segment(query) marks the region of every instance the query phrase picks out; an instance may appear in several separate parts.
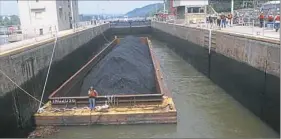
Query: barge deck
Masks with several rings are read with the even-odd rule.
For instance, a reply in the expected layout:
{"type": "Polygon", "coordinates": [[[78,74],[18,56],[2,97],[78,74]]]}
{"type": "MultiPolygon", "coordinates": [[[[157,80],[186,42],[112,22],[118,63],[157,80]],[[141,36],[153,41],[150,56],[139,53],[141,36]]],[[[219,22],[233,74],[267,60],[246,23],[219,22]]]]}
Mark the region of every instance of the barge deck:
{"type": "Polygon", "coordinates": [[[168,123],[172,124],[177,122],[177,115],[176,111],[175,106],[171,98],[164,98],[162,104],[147,104],[147,103],[131,106],[120,106],[112,107],[104,111],[91,111],[86,107],[82,108],[62,109],[52,108],[51,104],[48,103],[44,112],[35,114],[36,124],[40,126],[53,125],[90,125],[99,124],[103,125],[118,124],[142,124],[147,123],[145,124],[151,123],[149,124],[156,123],[161,124],[168,123]]]}
{"type": "Polygon", "coordinates": [[[118,95],[106,96],[98,96],[96,99],[96,104],[98,108],[107,105],[108,107],[104,109],[92,111],[88,108],[88,97],[86,96],[63,97],[71,91],[75,86],[86,74],[94,66],[120,42],[119,38],[116,37],[111,43],[95,56],[85,65],[50,95],[48,103],[43,106],[43,109],[35,114],[35,123],[40,126],[55,125],[73,125],[112,124],[145,124],[151,123],[164,124],[166,123],[173,124],[177,123],[177,111],[169,90],[164,86],[163,77],[160,69],[160,65],[153,53],[150,40],[146,37],[140,37],[141,43],[146,44],[149,48],[150,54],[154,68],[157,93],[153,94],[118,95]]]}

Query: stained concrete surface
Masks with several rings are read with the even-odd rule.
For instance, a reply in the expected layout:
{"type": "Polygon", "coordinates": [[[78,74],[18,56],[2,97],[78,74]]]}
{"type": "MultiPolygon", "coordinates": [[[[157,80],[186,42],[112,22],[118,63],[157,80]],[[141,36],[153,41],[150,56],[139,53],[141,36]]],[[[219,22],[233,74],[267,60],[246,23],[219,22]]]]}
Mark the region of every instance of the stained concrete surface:
{"type": "Polygon", "coordinates": [[[278,93],[280,90],[280,82],[278,77],[272,75],[270,76],[266,73],[249,65],[240,62],[225,56],[212,51],[213,52],[209,55],[207,49],[190,42],[186,41],[163,32],[159,30],[155,29],[152,35],[160,40],[168,43],[167,46],[175,50],[175,52],[181,56],[198,70],[207,76],[209,76],[212,81],[222,88],[231,95],[244,106],[267,123],[278,132],[280,131],[280,94],[278,93]],[[268,83],[274,81],[274,83],[270,84],[268,83]],[[197,53],[193,53],[194,50],[197,53]]]}
{"type": "MultiPolygon", "coordinates": [[[[19,89],[16,89],[9,92],[6,92],[6,94],[0,98],[0,108],[3,112],[0,113],[0,133],[1,137],[23,137],[27,136],[28,132],[33,130],[34,122],[32,118],[33,113],[38,109],[38,102],[37,102],[28,96],[19,89]]],[[[100,35],[86,44],[85,44],[68,55],[58,62],[54,62],[50,71],[49,79],[44,96],[44,103],[47,99],[51,92],[58,88],[62,83],[70,77],[86,63],[94,55],[103,47],[106,42],[103,35],[100,35]]],[[[41,95],[38,92],[42,92],[44,81],[46,77],[47,71],[47,67],[41,70],[40,70],[38,74],[33,76],[32,78],[20,86],[40,100],[41,95]]],[[[111,36],[107,36],[108,32],[105,32],[105,35],[109,40],[111,36]]],[[[1,73],[1,78],[5,78],[1,73]]]]}

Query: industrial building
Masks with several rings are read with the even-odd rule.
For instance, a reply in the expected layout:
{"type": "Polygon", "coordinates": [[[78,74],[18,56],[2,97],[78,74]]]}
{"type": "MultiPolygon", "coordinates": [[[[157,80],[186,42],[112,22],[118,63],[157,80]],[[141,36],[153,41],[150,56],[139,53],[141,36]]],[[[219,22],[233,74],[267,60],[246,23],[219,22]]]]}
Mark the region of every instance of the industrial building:
{"type": "Polygon", "coordinates": [[[183,23],[187,24],[191,22],[195,23],[202,22],[205,20],[206,15],[207,11],[207,7],[209,3],[208,0],[199,0],[201,1],[195,0],[174,0],[173,3],[173,7],[175,7],[177,12],[176,11],[177,19],[177,20],[183,23]]]}
{"type": "Polygon", "coordinates": [[[69,29],[73,28],[78,21],[79,20],[78,7],[78,0],[56,1],[52,1],[40,0],[32,1],[28,0],[26,1],[18,1],[19,15],[21,23],[22,32],[24,35],[28,35],[28,37],[31,37],[39,35],[47,34],[56,30],[60,31],[69,29]]]}

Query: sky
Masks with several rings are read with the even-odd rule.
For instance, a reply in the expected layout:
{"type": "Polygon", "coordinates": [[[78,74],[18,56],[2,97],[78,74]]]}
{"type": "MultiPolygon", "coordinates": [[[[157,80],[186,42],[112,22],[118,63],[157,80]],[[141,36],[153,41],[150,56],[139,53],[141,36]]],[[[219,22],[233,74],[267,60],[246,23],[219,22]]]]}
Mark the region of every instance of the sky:
{"type": "MultiPolygon", "coordinates": [[[[102,0],[98,1],[94,0],[82,1],[84,0],[79,0],[78,4],[79,8],[79,14],[102,14],[100,13],[109,14],[124,14],[136,8],[139,8],[149,4],[163,2],[163,0],[140,0],[142,1],[133,0],[129,1],[129,0],[124,1],[110,0],[102,0]]],[[[16,0],[0,0],[0,15],[18,15],[18,8],[16,0]]]]}

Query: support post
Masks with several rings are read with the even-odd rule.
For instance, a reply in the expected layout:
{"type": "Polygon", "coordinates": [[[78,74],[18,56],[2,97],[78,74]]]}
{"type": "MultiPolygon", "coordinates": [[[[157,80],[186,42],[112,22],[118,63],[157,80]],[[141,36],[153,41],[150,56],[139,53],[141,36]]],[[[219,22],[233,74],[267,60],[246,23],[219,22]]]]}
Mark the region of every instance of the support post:
{"type": "Polygon", "coordinates": [[[212,37],[212,29],[209,29],[209,42],[208,49],[209,47],[208,61],[208,76],[210,79],[211,71],[210,73],[211,69],[211,51],[212,37]]]}
{"type": "Polygon", "coordinates": [[[209,29],[209,46],[208,44],[209,48],[209,55],[211,53],[211,49],[212,35],[212,29],[209,29]]]}
{"type": "Polygon", "coordinates": [[[72,22],[71,20],[74,32],[77,30],[75,30],[76,26],[76,25],[74,21],[74,17],[73,6],[73,1],[70,1],[71,5],[71,10],[72,18],[72,22]]]}
{"type": "Polygon", "coordinates": [[[166,0],[164,0],[164,6],[163,4],[164,8],[164,14],[166,14],[166,0]]]}
{"type": "Polygon", "coordinates": [[[262,30],[262,35],[264,36],[265,24],[265,22],[263,22],[263,23],[262,27],[263,25],[262,30]]]}
{"type": "Polygon", "coordinates": [[[234,12],[234,0],[231,0],[231,13],[232,15],[231,22],[230,26],[233,26],[233,22],[234,12]]]}
{"type": "Polygon", "coordinates": [[[252,34],[255,35],[254,32],[254,19],[252,22],[252,34]]]}

